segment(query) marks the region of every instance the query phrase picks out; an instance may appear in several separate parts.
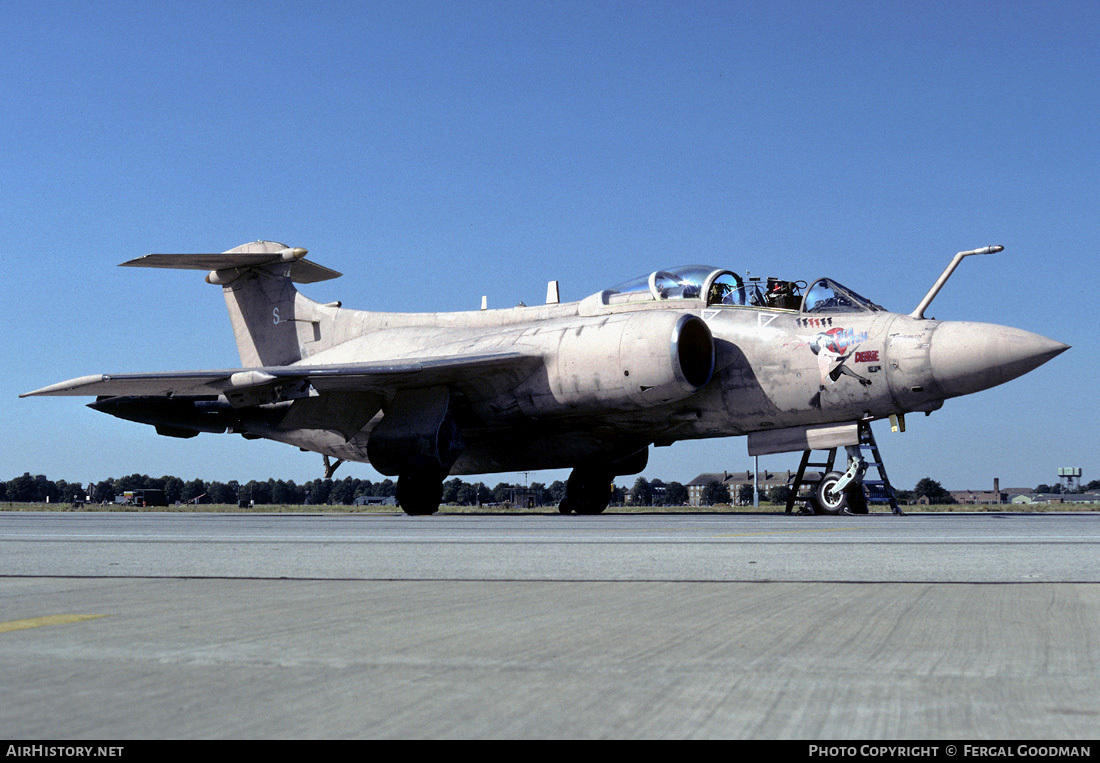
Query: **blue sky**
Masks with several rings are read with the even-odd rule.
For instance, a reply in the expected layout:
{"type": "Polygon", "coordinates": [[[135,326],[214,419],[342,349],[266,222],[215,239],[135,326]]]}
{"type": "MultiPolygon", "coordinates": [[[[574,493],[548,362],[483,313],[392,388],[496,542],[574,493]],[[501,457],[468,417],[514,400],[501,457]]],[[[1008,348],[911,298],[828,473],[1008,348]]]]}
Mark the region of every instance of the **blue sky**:
{"type": "MultiPolygon", "coordinates": [[[[313,259],[346,275],[302,290],[312,298],[364,309],[415,311],[476,309],[484,293],[493,307],[542,302],[547,280],[558,279],[567,301],[663,266],[703,261],[754,274],[806,279],[829,275],[897,312],[910,312],[956,251],[998,243],[1004,253],[965,261],[929,311],[934,317],[1008,324],[1072,344],[1073,349],[1018,381],[946,404],[930,417],[911,416],[905,435],[875,427],[893,481],[904,488],[929,475],[950,489],[1055,482],[1058,466],[1082,466],[1085,480],[1100,479],[1096,297],[1100,230],[1100,4],[1092,2],[355,2],[0,2],[3,169],[0,184],[8,329],[3,335],[1,480],[29,472],[84,482],[136,472],[244,481],[275,476],[303,481],[320,475],[320,456],[278,444],[209,435],[180,441],[85,408],[81,398],[17,399],[19,393],[86,373],[231,367],[239,363],[220,292],[195,273],[116,268],[120,262],[154,251],[220,251],[261,237],[308,248],[313,259]]],[[[685,482],[701,471],[750,468],[743,437],[655,449],[645,476],[685,482]]],[[[797,456],[763,458],[767,469],[795,468],[797,456]]],[[[378,476],[366,465],[345,465],[337,475],[378,476]]],[[[566,472],[539,472],[529,478],[550,481],[566,472]]]]}

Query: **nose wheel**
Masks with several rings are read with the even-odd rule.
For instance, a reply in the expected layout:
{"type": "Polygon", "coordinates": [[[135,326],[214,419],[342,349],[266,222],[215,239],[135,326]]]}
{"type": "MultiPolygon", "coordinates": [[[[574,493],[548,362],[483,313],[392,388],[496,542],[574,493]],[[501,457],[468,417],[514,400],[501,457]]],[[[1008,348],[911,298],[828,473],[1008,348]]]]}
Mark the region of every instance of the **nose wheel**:
{"type": "Polygon", "coordinates": [[[826,474],[818,484],[812,500],[815,514],[868,514],[867,500],[860,482],[851,482],[845,487],[840,485],[844,480],[845,474],[833,471],[826,474]]]}

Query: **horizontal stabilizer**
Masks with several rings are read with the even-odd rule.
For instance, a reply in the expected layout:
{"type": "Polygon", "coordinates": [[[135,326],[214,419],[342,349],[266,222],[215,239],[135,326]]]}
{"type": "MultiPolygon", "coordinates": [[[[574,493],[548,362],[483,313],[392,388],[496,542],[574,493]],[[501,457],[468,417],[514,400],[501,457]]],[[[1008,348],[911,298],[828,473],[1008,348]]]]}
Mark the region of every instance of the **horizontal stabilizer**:
{"type": "MultiPolygon", "coordinates": [[[[343,274],[304,259],[305,249],[276,245],[264,247],[271,251],[242,252],[233,250],[223,253],[159,253],[147,255],[122,263],[123,267],[141,267],[198,270],[202,271],[235,270],[285,264],[289,266],[289,276],[295,283],[312,283],[336,278],[343,274]]],[[[266,244],[270,242],[256,242],[266,244]]]]}

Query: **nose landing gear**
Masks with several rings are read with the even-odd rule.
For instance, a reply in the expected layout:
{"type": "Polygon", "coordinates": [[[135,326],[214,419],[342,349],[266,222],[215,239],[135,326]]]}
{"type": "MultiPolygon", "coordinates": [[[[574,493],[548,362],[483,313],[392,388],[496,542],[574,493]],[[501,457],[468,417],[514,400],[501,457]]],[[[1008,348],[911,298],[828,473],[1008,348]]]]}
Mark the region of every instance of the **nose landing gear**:
{"type": "Polygon", "coordinates": [[[805,508],[800,513],[819,515],[856,515],[869,513],[869,504],[888,504],[894,514],[904,515],[897,502],[896,494],[887,477],[884,465],[868,421],[860,421],[859,426],[859,444],[846,446],[849,467],[843,472],[834,469],[837,448],[828,449],[825,461],[811,462],[812,450],[805,450],[786,507],[786,513],[791,514],[797,501],[804,501],[805,508]],[[863,479],[869,468],[878,469],[879,479],[873,480],[863,479]],[[824,470],[823,476],[807,475],[807,467],[816,467],[824,470]],[[804,487],[810,491],[809,495],[799,495],[804,487]],[[870,460],[864,458],[864,453],[870,453],[870,460]]]}
{"type": "Polygon", "coordinates": [[[848,472],[829,471],[819,482],[812,497],[814,514],[868,514],[868,506],[861,482],[865,464],[861,458],[853,458],[848,472]],[[858,471],[858,480],[850,475],[854,470],[858,471]]]}

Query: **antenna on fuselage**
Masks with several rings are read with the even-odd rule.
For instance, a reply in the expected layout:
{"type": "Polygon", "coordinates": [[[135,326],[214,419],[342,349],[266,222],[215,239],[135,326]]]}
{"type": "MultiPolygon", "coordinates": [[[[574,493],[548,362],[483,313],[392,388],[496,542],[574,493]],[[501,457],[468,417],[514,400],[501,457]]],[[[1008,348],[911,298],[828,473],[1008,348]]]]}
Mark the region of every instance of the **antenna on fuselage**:
{"type": "Polygon", "coordinates": [[[964,257],[975,255],[983,255],[1003,251],[1004,247],[1000,245],[992,245],[980,249],[958,252],[944,271],[910,316],[915,319],[924,319],[924,312],[957,267],[964,257]]]}

